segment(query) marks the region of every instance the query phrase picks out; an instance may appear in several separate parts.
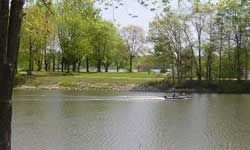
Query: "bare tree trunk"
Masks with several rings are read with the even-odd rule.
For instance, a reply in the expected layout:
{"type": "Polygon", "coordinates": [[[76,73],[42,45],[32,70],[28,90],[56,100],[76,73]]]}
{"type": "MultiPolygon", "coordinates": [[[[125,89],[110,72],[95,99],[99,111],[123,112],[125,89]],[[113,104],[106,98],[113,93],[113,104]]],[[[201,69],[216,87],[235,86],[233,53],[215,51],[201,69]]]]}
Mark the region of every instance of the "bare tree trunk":
{"type": "Polygon", "coordinates": [[[116,63],[116,71],[119,72],[120,66],[119,68],[119,63],[116,63]]]}
{"type": "Polygon", "coordinates": [[[101,72],[101,66],[102,62],[101,64],[101,60],[102,59],[98,58],[97,67],[97,72],[101,72]]]}
{"type": "Polygon", "coordinates": [[[108,72],[109,71],[109,67],[111,64],[108,59],[107,62],[104,63],[105,72],[108,72]]]}
{"type": "Polygon", "coordinates": [[[89,72],[89,57],[86,57],[86,72],[89,72]]]}
{"type": "Polygon", "coordinates": [[[129,60],[130,58],[130,65],[129,72],[132,72],[133,70],[133,56],[131,54],[129,60]]]}
{"type": "Polygon", "coordinates": [[[77,62],[75,62],[77,61],[73,62],[72,69],[73,72],[76,72],[76,66],[77,62]]]}
{"type": "Polygon", "coordinates": [[[42,60],[38,59],[37,62],[38,60],[37,65],[37,71],[41,71],[42,67],[42,60]]]}
{"type": "Polygon", "coordinates": [[[174,64],[171,65],[172,69],[172,82],[174,86],[175,84],[175,73],[174,64]]]}
{"type": "Polygon", "coordinates": [[[61,63],[60,64],[61,61],[59,55],[58,57],[58,52],[57,54],[57,71],[60,71],[60,67],[61,63]]]}
{"type": "Polygon", "coordinates": [[[33,70],[32,69],[32,63],[33,59],[32,54],[32,44],[31,35],[29,38],[29,66],[28,75],[31,75],[33,70]]]}
{"type": "Polygon", "coordinates": [[[81,60],[78,60],[78,64],[77,71],[80,72],[81,64],[81,60]]]}
{"type": "Polygon", "coordinates": [[[64,59],[62,57],[61,62],[61,72],[64,72],[64,59]]]}
{"type": "Polygon", "coordinates": [[[52,71],[55,72],[56,68],[56,60],[55,55],[53,55],[52,62],[52,71]]]}
{"type": "Polygon", "coordinates": [[[48,63],[47,54],[47,50],[45,48],[44,55],[44,70],[47,71],[48,71],[48,63]]]}
{"type": "Polygon", "coordinates": [[[248,69],[249,61],[248,58],[249,60],[248,53],[247,47],[244,48],[245,52],[245,80],[248,80],[248,69]]]}
{"type": "Polygon", "coordinates": [[[0,150],[11,150],[11,131],[12,109],[12,98],[13,86],[14,78],[16,70],[19,45],[20,36],[19,36],[21,25],[23,13],[22,13],[24,2],[24,0],[12,0],[10,12],[9,11],[9,0],[0,0],[0,39],[0,84],[1,82],[0,91],[0,150]]]}
{"type": "MultiPolygon", "coordinates": [[[[9,11],[9,0],[0,0],[0,38],[1,36],[0,41],[0,83],[3,83],[3,76],[4,62],[6,58],[7,45],[8,35],[8,29],[9,11]]],[[[2,89],[4,87],[0,86],[0,92],[4,89],[2,89]]]]}
{"type": "Polygon", "coordinates": [[[49,59],[47,60],[48,66],[48,71],[51,71],[51,60],[49,59]]]}
{"type": "Polygon", "coordinates": [[[240,60],[241,54],[240,50],[241,52],[241,35],[237,33],[236,33],[235,37],[236,41],[236,61],[237,75],[237,80],[241,80],[241,61],[240,60]]]}
{"type": "MultiPolygon", "coordinates": [[[[192,65],[194,62],[195,67],[196,75],[199,79],[199,70],[195,55],[194,53],[193,46],[192,42],[189,35],[186,30],[186,27],[184,31],[184,32],[187,38],[190,45],[190,47],[192,54],[192,65]]],[[[193,71],[193,68],[192,69],[193,71]]]]}
{"type": "Polygon", "coordinates": [[[222,77],[221,73],[222,75],[221,69],[222,71],[222,56],[223,42],[223,31],[222,26],[221,24],[220,35],[220,41],[219,56],[219,80],[221,80],[221,75],[222,77]]]}
{"type": "Polygon", "coordinates": [[[193,80],[193,59],[191,58],[190,73],[190,80],[193,80]]]}
{"type": "Polygon", "coordinates": [[[109,69],[109,65],[105,65],[105,72],[108,72],[109,69]]]}
{"type": "Polygon", "coordinates": [[[198,33],[198,54],[199,52],[198,56],[199,62],[198,60],[199,64],[198,68],[199,66],[198,79],[199,80],[201,80],[202,76],[201,75],[202,71],[201,60],[201,33],[198,33]]]}

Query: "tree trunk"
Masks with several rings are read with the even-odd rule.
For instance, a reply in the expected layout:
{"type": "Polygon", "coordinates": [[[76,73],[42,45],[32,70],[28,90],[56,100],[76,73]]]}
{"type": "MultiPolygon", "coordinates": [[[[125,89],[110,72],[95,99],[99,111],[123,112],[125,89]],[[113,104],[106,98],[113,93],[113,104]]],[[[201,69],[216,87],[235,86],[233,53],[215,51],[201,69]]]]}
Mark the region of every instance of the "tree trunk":
{"type": "Polygon", "coordinates": [[[101,59],[98,59],[97,66],[97,72],[101,72],[101,59]]]}
{"type": "Polygon", "coordinates": [[[10,102],[8,102],[8,100],[5,102],[1,101],[3,100],[1,98],[0,107],[0,139],[0,149],[3,150],[11,150],[11,127],[12,111],[12,107],[10,102]]]}
{"type": "Polygon", "coordinates": [[[64,61],[62,57],[61,64],[61,72],[64,72],[64,61]]]}
{"type": "Polygon", "coordinates": [[[105,72],[109,72],[107,71],[109,70],[107,66],[105,66],[105,72]]]}
{"type": "Polygon", "coordinates": [[[89,57],[86,57],[86,72],[89,72],[89,57]]]}
{"type": "Polygon", "coordinates": [[[71,72],[70,71],[70,65],[68,64],[66,64],[67,73],[71,72]]]}
{"type": "Polygon", "coordinates": [[[131,54],[129,60],[130,58],[130,65],[129,72],[132,72],[133,70],[133,56],[131,54]]]}
{"type": "Polygon", "coordinates": [[[241,51],[240,53],[241,49],[241,35],[237,33],[236,33],[235,37],[236,41],[236,66],[237,70],[236,68],[237,72],[237,80],[241,80],[241,61],[240,63],[241,51]]]}
{"type": "Polygon", "coordinates": [[[76,72],[76,62],[73,62],[72,71],[75,72],[76,72]]]}
{"type": "Polygon", "coordinates": [[[191,56],[191,58],[190,71],[190,80],[193,80],[193,60],[191,56]]]}
{"type": "Polygon", "coordinates": [[[248,58],[249,60],[248,56],[248,52],[247,47],[243,48],[245,49],[245,80],[248,80],[248,69],[249,61],[248,58]]]}
{"type": "Polygon", "coordinates": [[[3,71],[6,73],[3,76],[4,81],[2,82],[1,87],[3,87],[0,92],[0,120],[1,118],[0,125],[0,149],[3,150],[11,150],[11,129],[12,111],[12,102],[11,98],[12,94],[12,82],[13,80],[11,79],[12,75],[11,69],[9,65],[6,64],[5,63],[3,71]]]}
{"type": "Polygon", "coordinates": [[[172,82],[174,86],[175,84],[175,73],[174,64],[171,65],[172,69],[172,82]]]}
{"type": "Polygon", "coordinates": [[[47,51],[45,47],[44,56],[44,70],[47,71],[48,71],[48,64],[47,55],[47,51]]]}
{"type": "Polygon", "coordinates": [[[116,70],[118,73],[120,68],[119,67],[119,63],[116,63],[116,70]]]}
{"type": "Polygon", "coordinates": [[[78,63],[77,71],[80,72],[81,64],[81,60],[79,60],[78,63]]]}
{"type": "Polygon", "coordinates": [[[64,63],[64,69],[67,73],[67,65],[68,65],[66,61],[64,63]]]}
{"type": "Polygon", "coordinates": [[[49,58],[47,61],[48,66],[47,67],[47,71],[51,71],[51,60],[49,58]]]}
{"type": "Polygon", "coordinates": [[[199,69],[198,75],[198,79],[200,82],[202,78],[201,74],[202,72],[201,59],[201,33],[198,33],[198,54],[199,52],[198,56],[199,62],[199,67],[198,65],[199,69]]]}
{"type": "Polygon", "coordinates": [[[38,60],[37,65],[37,71],[41,71],[42,69],[42,60],[38,60]]]}
{"type": "Polygon", "coordinates": [[[57,54],[57,71],[61,70],[60,69],[60,63],[61,61],[59,56],[57,54]]]}
{"type": "Polygon", "coordinates": [[[220,41],[219,56],[219,80],[221,80],[221,75],[222,77],[221,73],[222,74],[221,70],[222,72],[222,56],[223,42],[223,31],[222,26],[221,24],[220,35],[220,41]]]}
{"type": "Polygon", "coordinates": [[[52,66],[52,71],[55,72],[56,68],[56,59],[54,54],[53,56],[52,60],[53,58],[52,63],[53,63],[52,66]]]}
{"type": "Polygon", "coordinates": [[[212,57],[211,59],[212,55],[211,57],[212,54],[209,52],[208,51],[207,62],[207,73],[206,78],[207,80],[211,80],[212,72],[212,59],[211,61],[212,57]]]}
{"type": "Polygon", "coordinates": [[[29,38],[29,66],[28,75],[31,75],[33,70],[32,69],[32,63],[33,59],[32,54],[32,44],[31,35],[29,38]]]}
{"type": "Polygon", "coordinates": [[[11,9],[9,13],[9,0],[0,0],[0,39],[0,84],[1,82],[0,91],[0,150],[11,150],[11,131],[12,109],[12,97],[14,77],[16,72],[18,52],[19,48],[19,44],[20,36],[19,36],[21,25],[23,13],[22,13],[24,2],[24,0],[12,0],[11,5],[11,9]]]}
{"type": "Polygon", "coordinates": [[[109,67],[111,63],[108,61],[105,63],[104,64],[105,72],[108,72],[109,71],[109,67]]]}
{"type": "MultiPolygon", "coordinates": [[[[8,31],[9,9],[9,0],[0,0],[0,38],[1,36],[0,41],[0,83],[2,84],[4,81],[3,76],[4,70],[3,72],[4,67],[4,63],[6,60],[6,55],[7,47],[8,35],[8,31]]],[[[1,91],[5,90],[4,89],[3,86],[0,86],[0,95],[1,97],[3,93],[1,91]]],[[[0,142],[4,140],[2,138],[1,136],[0,138],[0,142]]],[[[0,148],[2,147],[0,144],[0,148]]],[[[0,133],[1,134],[0,136],[2,135],[2,133],[0,133]]]]}

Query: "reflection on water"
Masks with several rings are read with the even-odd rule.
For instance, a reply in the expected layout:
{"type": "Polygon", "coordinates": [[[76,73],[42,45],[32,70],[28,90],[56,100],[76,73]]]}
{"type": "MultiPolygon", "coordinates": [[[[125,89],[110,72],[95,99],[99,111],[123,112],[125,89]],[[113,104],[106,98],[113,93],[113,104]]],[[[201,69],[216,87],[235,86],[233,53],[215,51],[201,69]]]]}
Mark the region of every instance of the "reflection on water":
{"type": "Polygon", "coordinates": [[[239,95],[195,94],[192,100],[186,101],[163,101],[162,97],[164,93],[143,93],[137,92],[115,93],[91,92],[90,93],[62,91],[55,91],[51,92],[45,91],[15,91],[14,101],[13,132],[13,149],[16,150],[250,150],[250,95],[239,95]]]}

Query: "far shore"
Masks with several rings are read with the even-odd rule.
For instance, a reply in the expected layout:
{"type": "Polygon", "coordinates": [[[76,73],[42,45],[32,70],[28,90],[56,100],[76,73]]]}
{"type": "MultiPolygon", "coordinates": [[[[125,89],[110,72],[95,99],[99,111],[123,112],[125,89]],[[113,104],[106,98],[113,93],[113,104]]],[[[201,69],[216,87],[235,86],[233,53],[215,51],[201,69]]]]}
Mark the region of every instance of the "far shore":
{"type": "Polygon", "coordinates": [[[97,90],[120,91],[132,91],[155,92],[174,92],[172,91],[183,93],[250,93],[250,81],[223,80],[221,81],[214,80],[210,81],[202,80],[203,81],[191,80],[186,80],[179,83],[173,84],[171,80],[167,80],[163,74],[149,74],[144,72],[140,73],[79,73],[69,74],[45,72],[36,72],[34,75],[30,76],[23,74],[16,75],[17,77],[15,89],[20,90],[71,90],[80,91],[97,90]]]}

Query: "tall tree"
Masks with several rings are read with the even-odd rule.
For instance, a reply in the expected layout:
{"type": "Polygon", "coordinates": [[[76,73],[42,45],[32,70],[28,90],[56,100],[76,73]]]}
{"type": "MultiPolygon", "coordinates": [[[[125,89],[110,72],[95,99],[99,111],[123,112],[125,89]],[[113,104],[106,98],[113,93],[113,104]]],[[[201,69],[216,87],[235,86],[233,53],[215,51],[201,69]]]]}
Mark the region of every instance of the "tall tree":
{"type": "Polygon", "coordinates": [[[133,70],[133,61],[134,57],[135,57],[139,54],[143,47],[145,40],[145,34],[142,28],[137,26],[131,25],[130,26],[124,27],[121,30],[121,35],[123,38],[127,47],[129,54],[129,72],[132,72],[133,70]]]}
{"type": "Polygon", "coordinates": [[[26,57],[26,59],[29,63],[29,67],[28,69],[30,72],[33,71],[34,67],[33,63],[35,62],[37,65],[37,70],[41,71],[43,62],[44,62],[45,70],[47,70],[49,61],[46,55],[50,55],[47,49],[49,45],[51,45],[55,40],[55,24],[54,24],[52,16],[47,16],[45,15],[49,12],[45,6],[38,3],[33,3],[35,4],[30,4],[25,8],[24,13],[26,14],[23,21],[22,29],[21,34],[20,49],[21,53],[23,53],[29,56],[28,60],[26,57]]]}
{"type": "Polygon", "coordinates": [[[198,74],[198,80],[201,80],[202,78],[202,61],[201,63],[202,55],[202,34],[204,29],[207,16],[206,17],[206,12],[204,12],[204,10],[200,2],[201,1],[196,1],[194,5],[193,11],[194,11],[193,17],[193,21],[192,21],[195,28],[196,34],[197,32],[198,48],[198,71],[199,69],[198,74]]]}
{"type": "Polygon", "coordinates": [[[0,91],[0,148],[2,150],[11,150],[11,130],[12,108],[12,96],[13,86],[16,68],[18,52],[19,48],[19,35],[22,21],[24,0],[12,0],[10,5],[8,0],[1,0],[0,3],[0,42],[0,84],[1,82],[0,91]]]}

